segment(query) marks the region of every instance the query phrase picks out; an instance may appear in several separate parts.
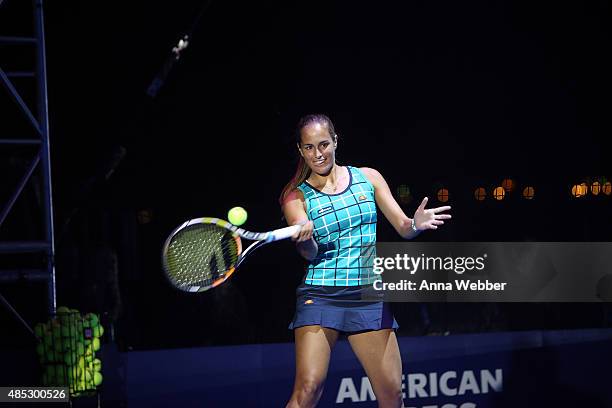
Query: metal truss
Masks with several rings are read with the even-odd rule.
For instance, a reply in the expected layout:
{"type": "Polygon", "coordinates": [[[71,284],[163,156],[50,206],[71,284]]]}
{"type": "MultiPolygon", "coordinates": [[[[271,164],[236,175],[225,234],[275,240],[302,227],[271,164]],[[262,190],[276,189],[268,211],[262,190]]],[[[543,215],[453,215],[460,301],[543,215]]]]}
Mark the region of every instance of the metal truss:
{"type": "MultiPolygon", "coordinates": [[[[31,72],[5,72],[0,66],[0,82],[6,89],[11,98],[28,121],[32,133],[20,138],[3,138],[7,135],[0,135],[0,143],[16,150],[25,145],[37,145],[38,150],[6,203],[0,202],[0,229],[34,172],[41,172],[41,196],[43,203],[41,218],[44,224],[44,236],[38,240],[24,241],[0,241],[0,255],[29,253],[44,256],[45,270],[28,269],[0,270],[0,282],[12,282],[20,280],[37,281],[46,281],[48,288],[48,313],[55,316],[56,308],[55,253],[50,155],[47,90],[45,45],[43,7],[43,0],[33,0],[34,37],[0,37],[0,45],[15,47],[34,47],[36,54],[36,62],[31,72]],[[12,82],[12,78],[31,78],[36,84],[36,105],[33,112],[12,82]]],[[[23,23],[30,24],[31,20],[23,23]]]]}

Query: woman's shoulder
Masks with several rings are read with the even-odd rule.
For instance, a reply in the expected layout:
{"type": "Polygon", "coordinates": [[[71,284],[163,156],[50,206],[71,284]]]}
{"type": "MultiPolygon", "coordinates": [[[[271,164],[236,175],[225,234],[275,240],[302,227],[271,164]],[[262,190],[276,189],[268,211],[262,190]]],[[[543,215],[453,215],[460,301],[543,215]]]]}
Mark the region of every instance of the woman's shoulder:
{"type": "Polygon", "coordinates": [[[373,168],[369,167],[353,167],[356,168],[362,173],[369,178],[371,178],[382,177],[379,171],[373,168]]]}
{"type": "Polygon", "coordinates": [[[284,198],[283,203],[284,204],[291,201],[295,200],[304,201],[304,194],[302,190],[298,186],[287,193],[284,198]]]}
{"type": "Polygon", "coordinates": [[[369,167],[357,167],[362,173],[369,176],[375,172],[377,173],[377,170],[374,169],[369,167]]]}
{"type": "Polygon", "coordinates": [[[373,168],[369,167],[358,167],[359,171],[363,174],[372,185],[376,186],[382,180],[384,180],[380,172],[377,170],[373,168]]]}

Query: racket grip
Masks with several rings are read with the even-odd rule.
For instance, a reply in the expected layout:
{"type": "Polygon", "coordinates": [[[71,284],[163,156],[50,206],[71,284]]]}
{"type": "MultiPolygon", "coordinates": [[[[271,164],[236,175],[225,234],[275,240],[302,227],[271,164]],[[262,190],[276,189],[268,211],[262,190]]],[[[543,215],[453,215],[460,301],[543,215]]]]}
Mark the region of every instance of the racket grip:
{"type": "Polygon", "coordinates": [[[294,225],[292,226],[287,227],[280,229],[279,229],[272,231],[269,238],[268,237],[268,241],[272,241],[281,240],[289,238],[302,229],[302,225],[294,225]]]}

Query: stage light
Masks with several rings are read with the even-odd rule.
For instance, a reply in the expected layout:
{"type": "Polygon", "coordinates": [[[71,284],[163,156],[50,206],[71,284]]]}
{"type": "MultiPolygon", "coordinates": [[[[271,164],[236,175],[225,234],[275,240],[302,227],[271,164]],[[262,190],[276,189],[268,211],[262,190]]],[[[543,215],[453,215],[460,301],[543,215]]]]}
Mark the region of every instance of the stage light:
{"type": "Polygon", "coordinates": [[[485,188],[481,187],[478,187],[474,192],[474,196],[477,201],[483,201],[486,197],[486,192],[485,188]]]}
{"type": "Polygon", "coordinates": [[[611,182],[605,182],[602,187],[602,191],[604,194],[609,196],[612,192],[612,186],[611,182]]]}
{"type": "Polygon", "coordinates": [[[501,186],[509,193],[514,191],[515,185],[514,181],[512,179],[508,178],[507,178],[503,180],[501,186]]]}
{"type": "Polygon", "coordinates": [[[601,192],[601,186],[599,182],[597,181],[596,181],[591,184],[591,193],[596,196],[597,195],[601,192]]]}
{"type": "Polygon", "coordinates": [[[493,191],[493,197],[497,200],[503,200],[505,196],[506,192],[504,188],[500,186],[497,186],[493,191]]]}
{"type": "Polygon", "coordinates": [[[535,190],[534,187],[530,186],[528,186],[524,188],[522,194],[524,198],[529,200],[533,199],[535,194],[535,190]]]}
{"type": "Polygon", "coordinates": [[[409,204],[412,200],[412,194],[411,194],[409,186],[403,184],[399,186],[398,185],[397,191],[398,201],[403,204],[409,204]]]}
{"type": "Polygon", "coordinates": [[[572,186],[572,188],[571,192],[573,197],[578,198],[584,197],[588,192],[588,188],[585,182],[581,184],[576,184],[572,186]]]}
{"type": "Polygon", "coordinates": [[[440,202],[447,202],[449,198],[449,193],[447,189],[445,188],[440,188],[437,193],[437,197],[440,202]]]}

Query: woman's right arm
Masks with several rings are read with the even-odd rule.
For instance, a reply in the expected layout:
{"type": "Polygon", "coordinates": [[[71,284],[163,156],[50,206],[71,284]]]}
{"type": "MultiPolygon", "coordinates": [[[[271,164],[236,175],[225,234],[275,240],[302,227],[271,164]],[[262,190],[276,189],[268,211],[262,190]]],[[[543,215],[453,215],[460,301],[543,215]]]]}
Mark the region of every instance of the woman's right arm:
{"type": "Polygon", "coordinates": [[[296,247],[301,256],[310,261],[316,257],[318,250],[317,242],[313,238],[313,222],[308,220],[305,208],[303,195],[300,190],[295,190],[287,195],[282,207],[283,212],[288,225],[295,225],[302,224],[303,226],[300,232],[296,233],[291,239],[296,242],[296,247]]]}

